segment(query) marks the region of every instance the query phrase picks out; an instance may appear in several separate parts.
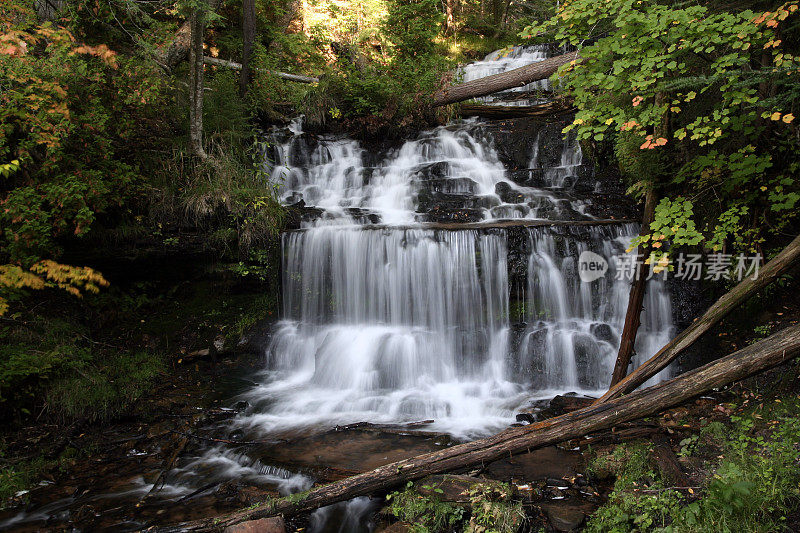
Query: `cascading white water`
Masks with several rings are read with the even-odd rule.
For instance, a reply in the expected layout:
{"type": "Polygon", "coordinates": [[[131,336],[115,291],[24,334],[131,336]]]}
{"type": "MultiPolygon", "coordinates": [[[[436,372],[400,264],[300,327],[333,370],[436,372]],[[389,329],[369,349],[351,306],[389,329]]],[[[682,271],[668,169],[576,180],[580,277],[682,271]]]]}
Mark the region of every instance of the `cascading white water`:
{"type": "MultiPolygon", "coordinates": [[[[550,47],[546,45],[534,45],[530,46],[516,46],[490,53],[481,61],[473,62],[461,68],[462,78],[464,82],[470,81],[517,68],[547,59],[550,55],[550,47]]],[[[486,103],[514,106],[521,106],[532,105],[540,100],[502,98],[515,93],[525,93],[537,90],[546,91],[550,90],[550,80],[544,79],[494,95],[482,97],[476,100],[486,103]]]]}
{"type": "Polygon", "coordinates": [[[249,421],[267,429],[282,429],[300,424],[343,423],[366,419],[384,421],[435,419],[440,429],[466,436],[477,427],[498,427],[506,423],[510,412],[523,399],[521,386],[507,377],[505,359],[508,352],[508,289],[505,239],[501,234],[472,231],[438,231],[418,229],[371,229],[323,227],[284,236],[284,321],[278,324],[268,355],[270,368],[277,373],[269,383],[253,391],[251,398],[269,398],[269,413],[256,415],[249,421]]]}
{"type": "MultiPolygon", "coordinates": [[[[285,202],[317,208],[299,230],[283,236],[283,317],[273,331],[263,383],[246,394],[253,408],[236,423],[270,433],[300,426],[322,427],[359,421],[392,422],[434,419],[433,428],[467,438],[494,431],[513,421],[514,413],[532,399],[572,391],[599,394],[609,383],[628,297],[628,281],[614,279],[612,255],[622,253],[637,229],[634,225],[517,229],[528,239],[520,252],[519,232],[512,245],[507,230],[426,230],[424,222],[522,219],[588,220],[585,201],[572,195],[582,163],[581,149],[574,138],[562,139],[544,126],[539,132],[529,164],[528,187],[514,183],[500,159],[490,134],[474,119],[430,130],[394,149],[372,152],[354,140],[338,137],[309,138],[295,122],[288,132],[274,135],[273,176],[284,178],[282,193],[285,202]],[[606,257],[612,265],[606,277],[584,284],[577,275],[576,257],[586,249],[606,257]],[[524,272],[524,297],[511,299],[511,272],[524,272]],[[525,253],[523,267],[510,261],[525,253]]],[[[670,301],[663,282],[650,281],[637,347],[638,358],[649,356],[673,334],[670,301]]],[[[478,77],[546,57],[544,49],[526,48],[465,68],[465,77],[478,77]]]]}
{"type": "Polygon", "coordinates": [[[568,135],[563,139],[560,154],[560,159],[557,164],[553,165],[543,164],[539,159],[539,148],[542,135],[547,129],[542,129],[537,134],[533,152],[529,165],[530,169],[541,169],[544,183],[549,187],[561,188],[565,186],[567,178],[576,176],[577,169],[583,164],[583,155],[581,147],[574,135],[568,135]]]}
{"type": "Polygon", "coordinates": [[[582,158],[577,142],[564,143],[562,154],[563,166],[545,169],[546,188],[520,186],[511,181],[494,147],[477,120],[470,120],[427,131],[396,149],[377,154],[367,152],[358,141],[338,137],[310,139],[294,123],[289,136],[273,136],[272,163],[272,179],[281,183],[281,194],[285,203],[292,204],[301,200],[307,205],[323,209],[325,215],[304,224],[310,226],[359,224],[366,215],[385,224],[409,224],[435,219],[434,213],[460,210],[476,220],[556,218],[563,219],[591,218],[586,215],[584,202],[561,192],[567,178],[580,165],[582,158]]]}
{"type": "MultiPolygon", "coordinates": [[[[527,323],[518,353],[520,369],[530,374],[530,381],[535,388],[580,390],[596,393],[607,387],[618,349],[629,293],[629,281],[623,278],[617,279],[613,267],[610,275],[590,283],[582,282],[578,276],[576,260],[582,252],[589,250],[607,258],[623,253],[636,229],[634,226],[581,228],[582,238],[566,229],[530,233],[531,252],[528,265],[527,293],[524,300],[527,323]]],[[[640,362],[666,343],[672,335],[672,314],[670,297],[662,280],[651,280],[648,285],[641,327],[638,332],[635,363],[640,362]]],[[[664,379],[670,370],[665,370],[657,379],[664,379]]]]}

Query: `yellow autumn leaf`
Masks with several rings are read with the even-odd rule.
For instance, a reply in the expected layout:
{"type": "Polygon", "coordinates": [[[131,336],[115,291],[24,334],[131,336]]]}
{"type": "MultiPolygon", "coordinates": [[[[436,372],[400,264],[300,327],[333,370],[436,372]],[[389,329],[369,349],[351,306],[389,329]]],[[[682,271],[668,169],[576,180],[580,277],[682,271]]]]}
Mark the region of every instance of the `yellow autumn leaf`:
{"type": "Polygon", "coordinates": [[[793,114],[789,113],[789,114],[784,115],[782,120],[783,120],[784,123],[791,123],[794,119],[795,118],[793,114]]]}
{"type": "Polygon", "coordinates": [[[781,113],[777,112],[774,112],[770,117],[771,120],[776,121],[780,120],[781,116],[781,113]]]}

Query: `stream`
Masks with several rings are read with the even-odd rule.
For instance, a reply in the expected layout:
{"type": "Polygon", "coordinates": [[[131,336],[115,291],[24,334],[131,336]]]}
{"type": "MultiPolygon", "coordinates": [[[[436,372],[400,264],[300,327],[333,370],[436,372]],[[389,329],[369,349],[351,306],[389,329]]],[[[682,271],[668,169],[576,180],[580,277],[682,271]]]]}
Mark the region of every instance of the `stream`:
{"type": "MultiPolygon", "coordinates": [[[[574,138],[561,135],[565,122],[527,120],[523,133],[508,124],[464,120],[426,131],[401,143],[363,142],[340,136],[307,134],[301,117],[288,126],[269,132],[265,167],[281,185],[281,199],[302,213],[299,225],[282,236],[282,313],[263,346],[263,368],[246,376],[224,401],[230,415],[205,425],[203,434],[259,444],[247,447],[207,441],[181,456],[145,506],[152,512],[132,513],[113,528],[135,530],[158,521],[158,508],[199,505],[208,513],[215,491],[233,482],[284,494],[306,490],[315,481],[324,481],[497,432],[517,422],[519,413],[536,413],[543,402],[557,395],[599,396],[609,385],[628,299],[629,280],[618,276],[613,257],[624,253],[639,226],[630,222],[591,224],[616,212],[602,180],[597,180],[574,138]],[[608,261],[608,272],[593,282],[580,281],[577,261],[582,252],[593,252],[608,261]],[[523,225],[500,227],[495,222],[509,220],[581,222],[577,225],[523,225]],[[382,425],[395,431],[381,432],[352,424],[382,425]]],[[[649,281],[634,364],[652,355],[675,334],[672,305],[668,285],[656,278],[649,281]]],[[[307,531],[371,531],[370,518],[379,503],[361,498],[316,512],[309,519],[307,531]]],[[[520,47],[463,68],[467,81],[548,57],[545,47],[520,47]]],[[[101,489],[79,498],[105,501],[100,508],[130,507],[153,489],[153,471],[132,472],[127,488],[104,493],[101,489]]],[[[69,514],[78,497],[0,518],[0,529],[34,528],[52,517],[69,514]]],[[[556,462],[570,467],[575,458],[555,447],[538,456],[544,475],[560,475],[556,462]]],[[[526,91],[550,88],[546,82],[485,101],[529,106],[526,91]]],[[[625,220],[631,202],[614,216],[625,220]]],[[[170,523],[193,516],[170,514],[170,523]]],[[[669,376],[669,368],[653,380],[669,376]]]]}

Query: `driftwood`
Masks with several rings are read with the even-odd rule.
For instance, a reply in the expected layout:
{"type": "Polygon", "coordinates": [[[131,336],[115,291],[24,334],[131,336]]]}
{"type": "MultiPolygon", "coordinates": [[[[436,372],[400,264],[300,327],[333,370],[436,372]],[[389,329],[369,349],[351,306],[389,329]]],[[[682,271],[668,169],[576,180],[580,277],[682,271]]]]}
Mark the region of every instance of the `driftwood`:
{"type": "Polygon", "coordinates": [[[535,81],[548,78],[562,66],[573,61],[580,61],[582,57],[576,52],[571,52],[515,69],[460,84],[446,88],[434,95],[433,102],[434,107],[451,104],[491,94],[516,87],[520,87],[535,81]]]}
{"type": "MultiPolygon", "coordinates": [[[[496,229],[522,227],[559,227],[598,226],[635,223],[635,220],[623,219],[604,219],[573,221],[558,221],[534,219],[508,219],[489,222],[472,222],[466,223],[452,222],[432,222],[410,225],[397,225],[371,224],[358,226],[363,229],[394,229],[398,230],[415,229],[448,230],[483,229],[496,229]]],[[[284,231],[288,232],[305,232],[308,228],[297,228],[284,231]]]]}
{"type": "Polygon", "coordinates": [[[783,250],[763,267],[756,279],[746,278],[730,291],[717,300],[703,315],[624,379],[609,389],[596,403],[604,403],[634,390],[667,366],[671,362],[684,350],[760,289],[773,282],[789,270],[800,258],[800,236],[798,236],[783,250]]]}
{"type": "MultiPolygon", "coordinates": [[[[279,78],[302,83],[318,83],[319,79],[315,77],[311,77],[264,69],[257,68],[253,70],[261,72],[267,72],[279,78]]],[[[203,56],[203,62],[206,64],[236,70],[242,70],[242,64],[232,61],[207,56],[203,56]]]]}
{"type": "Polygon", "coordinates": [[[463,104],[459,106],[459,115],[463,117],[471,117],[475,116],[488,119],[508,119],[528,117],[543,117],[541,116],[553,117],[574,112],[575,107],[561,99],[557,99],[546,103],[528,106],[498,105],[463,104]]]}
{"type": "MultiPolygon", "coordinates": [[[[637,267],[631,286],[626,314],[618,353],[612,375],[611,386],[615,385],[627,375],[629,365],[633,354],[637,331],[640,325],[640,319],[648,277],[637,267]]],[[[650,234],[650,226],[654,219],[654,213],[657,201],[656,195],[652,183],[648,188],[644,209],[640,235],[650,234]]],[[[636,253],[642,258],[649,256],[651,248],[649,245],[639,246],[636,253]]]]}
{"type": "Polygon", "coordinates": [[[741,350],[673,379],[626,396],[523,427],[509,429],[493,436],[383,466],[371,471],[313,489],[305,493],[263,503],[255,507],[234,512],[228,515],[181,524],[179,529],[201,531],[219,530],[243,521],[278,515],[289,515],[311,510],[364,495],[380,493],[409,481],[430,475],[482,464],[510,455],[572,439],[628,421],[652,415],[716,387],[720,387],[780,364],[800,355],[800,324],[787,328],[741,350]]]}
{"type": "Polygon", "coordinates": [[[688,477],[683,471],[673,450],[668,441],[662,434],[653,438],[654,446],[651,456],[651,464],[657,468],[666,483],[679,487],[687,487],[691,486],[691,482],[688,477]]]}

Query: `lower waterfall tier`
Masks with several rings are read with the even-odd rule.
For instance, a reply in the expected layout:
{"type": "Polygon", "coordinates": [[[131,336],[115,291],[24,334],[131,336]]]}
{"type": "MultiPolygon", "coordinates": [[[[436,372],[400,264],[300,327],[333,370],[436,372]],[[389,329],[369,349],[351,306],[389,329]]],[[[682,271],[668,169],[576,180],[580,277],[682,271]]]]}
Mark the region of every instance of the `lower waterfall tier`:
{"type": "MultiPolygon", "coordinates": [[[[608,386],[626,309],[629,281],[616,275],[613,256],[623,253],[636,229],[633,224],[600,227],[518,228],[506,230],[474,230],[378,229],[322,227],[284,235],[284,320],[277,325],[268,352],[268,383],[251,391],[250,400],[267,407],[244,422],[272,430],[317,423],[435,420],[435,428],[466,437],[499,428],[513,421],[514,414],[533,398],[573,391],[596,394],[608,386]],[[606,274],[593,282],[580,281],[576,258],[584,251],[594,252],[610,263],[606,274]]],[[[662,280],[650,280],[636,349],[639,359],[649,356],[669,339],[673,331],[670,298],[662,280]]]]}

